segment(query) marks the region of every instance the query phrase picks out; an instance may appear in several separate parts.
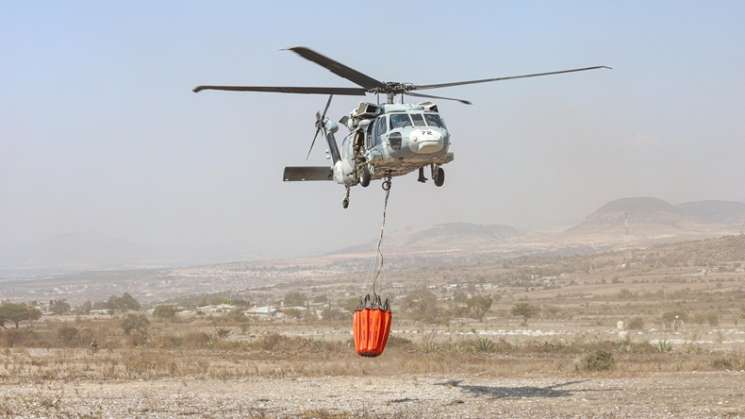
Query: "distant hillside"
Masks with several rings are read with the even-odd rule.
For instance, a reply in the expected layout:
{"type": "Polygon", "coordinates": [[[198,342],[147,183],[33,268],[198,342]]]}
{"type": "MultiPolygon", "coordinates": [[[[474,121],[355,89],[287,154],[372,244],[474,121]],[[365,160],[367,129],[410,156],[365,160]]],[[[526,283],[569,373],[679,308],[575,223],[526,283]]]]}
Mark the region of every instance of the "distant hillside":
{"type": "Polygon", "coordinates": [[[95,233],[69,233],[52,236],[45,239],[24,245],[14,247],[0,259],[0,264],[19,268],[38,267],[80,270],[118,267],[135,265],[145,259],[150,254],[150,249],[130,242],[126,240],[95,233]]]}
{"type": "Polygon", "coordinates": [[[708,201],[699,201],[684,203],[677,206],[680,212],[696,219],[701,222],[720,224],[742,224],[745,220],[745,203],[729,201],[706,200],[708,201]]]}
{"type": "MultiPolygon", "coordinates": [[[[446,223],[419,230],[387,231],[384,240],[385,247],[390,250],[396,249],[397,253],[413,250],[441,251],[446,250],[481,250],[495,246],[507,240],[521,235],[522,233],[513,227],[504,225],[486,225],[467,223],[446,223]]],[[[332,254],[360,253],[373,252],[377,240],[352,246],[337,250],[332,254]]]]}
{"type": "Polygon", "coordinates": [[[500,225],[483,225],[467,223],[448,223],[436,225],[427,229],[416,232],[410,235],[406,243],[407,245],[420,246],[427,246],[438,243],[451,245],[466,242],[495,242],[500,241],[514,237],[520,234],[518,230],[510,226],[500,225]]]}
{"type": "Polygon", "coordinates": [[[689,233],[701,233],[713,231],[731,231],[745,222],[745,204],[737,202],[723,201],[702,201],[690,202],[678,205],[671,204],[661,199],[652,197],[630,197],[612,201],[604,205],[587,217],[583,222],[569,230],[570,233],[619,233],[648,236],[659,235],[673,235],[689,233]]]}
{"type": "Polygon", "coordinates": [[[630,198],[624,198],[612,201],[606,204],[588,216],[582,225],[586,226],[597,225],[624,225],[628,223],[643,224],[651,224],[676,225],[684,220],[684,216],[680,213],[676,207],[665,201],[657,198],[649,197],[634,197],[630,198]]]}

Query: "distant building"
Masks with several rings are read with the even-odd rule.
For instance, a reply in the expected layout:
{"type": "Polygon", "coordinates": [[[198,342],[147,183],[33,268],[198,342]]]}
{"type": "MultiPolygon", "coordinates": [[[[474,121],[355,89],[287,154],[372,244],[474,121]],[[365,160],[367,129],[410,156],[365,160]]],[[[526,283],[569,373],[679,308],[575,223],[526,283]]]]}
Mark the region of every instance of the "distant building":
{"type": "Polygon", "coordinates": [[[265,306],[261,306],[253,307],[249,309],[244,312],[245,315],[257,316],[268,317],[278,317],[280,313],[279,309],[274,306],[269,305],[265,306]]]}
{"type": "Polygon", "coordinates": [[[229,304],[220,304],[216,305],[210,305],[206,306],[198,307],[198,311],[208,315],[223,314],[227,314],[231,312],[236,309],[236,306],[229,304]]]}

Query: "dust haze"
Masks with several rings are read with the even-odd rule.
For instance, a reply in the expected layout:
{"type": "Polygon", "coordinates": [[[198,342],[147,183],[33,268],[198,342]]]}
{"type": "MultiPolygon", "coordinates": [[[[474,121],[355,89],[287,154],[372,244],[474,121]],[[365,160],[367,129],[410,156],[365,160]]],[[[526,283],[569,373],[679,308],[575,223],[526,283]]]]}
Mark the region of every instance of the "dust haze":
{"type": "MultiPolygon", "coordinates": [[[[218,7],[196,4],[6,4],[0,17],[1,80],[0,122],[0,417],[298,417],[302,418],[627,416],[632,417],[745,417],[742,374],[745,369],[745,121],[741,111],[745,88],[745,7],[738,1],[706,5],[690,2],[558,4],[435,2],[403,4],[399,2],[301,4],[279,1],[263,4],[224,2],[218,7]],[[439,112],[447,124],[455,157],[443,188],[417,182],[416,173],[393,179],[382,250],[386,257],[379,283],[373,286],[384,196],[380,181],[352,189],[350,208],[342,209],[343,187],[332,182],[282,182],[283,166],[326,165],[320,138],[308,162],[305,158],[325,96],[191,91],[198,84],[320,86],[351,87],[350,83],[284,49],[305,45],[380,80],[427,84],[603,65],[614,69],[441,89],[438,94],[471,100],[473,106],[438,100],[439,112]],[[390,299],[393,323],[381,356],[359,357],[351,320],[370,291],[390,299]]],[[[334,121],[349,113],[362,98],[335,96],[328,114],[334,121]]]]}
{"type": "MultiPolygon", "coordinates": [[[[96,6],[74,14],[75,8],[13,8],[1,18],[4,33],[0,45],[8,59],[0,71],[5,82],[0,131],[0,241],[3,267],[46,266],[28,255],[66,239],[71,247],[93,242],[92,249],[119,245],[124,260],[100,259],[101,266],[122,264],[167,265],[324,253],[374,236],[382,204],[380,187],[353,191],[351,209],[340,209],[342,188],[324,184],[282,184],[281,171],[284,165],[301,164],[313,133],[313,113],[324,105],[324,97],[297,95],[190,93],[193,86],[203,82],[256,84],[349,85],[325,70],[279,49],[303,43],[380,79],[426,83],[598,64],[613,65],[616,70],[448,89],[442,92],[472,99],[474,105],[439,104],[452,133],[457,164],[451,165],[444,191],[416,183],[414,175],[395,180],[390,222],[393,228],[424,227],[450,222],[509,225],[530,231],[569,227],[610,199],[652,195],[676,203],[708,199],[745,201],[741,158],[745,153],[740,101],[743,94],[742,28],[725,10],[706,10],[693,26],[673,15],[637,16],[630,10],[599,6],[570,17],[540,10],[531,19],[537,26],[522,27],[511,21],[527,12],[508,7],[424,12],[431,27],[472,27],[413,46],[400,38],[408,22],[407,13],[386,14],[385,8],[371,7],[364,13],[386,25],[375,37],[387,54],[362,54],[355,38],[338,35],[357,31],[357,24],[331,13],[334,29],[308,24],[303,11],[253,10],[240,18],[192,5],[161,23],[168,11],[157,7],[144,18],[139,8],[96,6]],[[284,23],[279,31],[268,23],[280,18],[284,23]]],[[[329,112],[337,119],[356,105],[356,98],[337,97],[329,112]]],[[[322,146],[311,156],[311,164],[324,164],[322,146]]]]}

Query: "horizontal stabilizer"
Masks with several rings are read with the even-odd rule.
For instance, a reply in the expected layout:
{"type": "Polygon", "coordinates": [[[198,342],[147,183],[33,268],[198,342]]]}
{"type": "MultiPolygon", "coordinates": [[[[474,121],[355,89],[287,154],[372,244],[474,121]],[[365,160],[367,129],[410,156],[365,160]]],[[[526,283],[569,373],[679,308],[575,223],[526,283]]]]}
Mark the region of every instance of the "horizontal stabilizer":
{"type": "Polygon", "coordinates": [[[333,178],[333,173],[330,167],[320,166],[322,167],[285,167],[283,179],[285,181],[331,181],[333,178]]]}

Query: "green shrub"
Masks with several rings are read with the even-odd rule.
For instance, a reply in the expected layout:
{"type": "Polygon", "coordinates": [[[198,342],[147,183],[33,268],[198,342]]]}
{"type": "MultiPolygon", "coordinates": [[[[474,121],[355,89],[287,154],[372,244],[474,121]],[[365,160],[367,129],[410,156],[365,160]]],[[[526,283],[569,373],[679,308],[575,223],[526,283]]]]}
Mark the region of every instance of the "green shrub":
{"type": "Polygon", "coordinates": [[[671,352],[673,348],[672,344],[670,341],[666,340],[663,339],[658,341],[656,346],[657,350],[657,352],[664,353],[671,352]]]}

